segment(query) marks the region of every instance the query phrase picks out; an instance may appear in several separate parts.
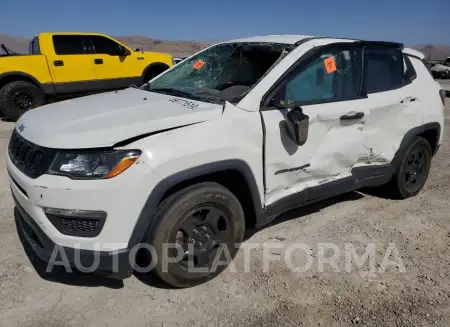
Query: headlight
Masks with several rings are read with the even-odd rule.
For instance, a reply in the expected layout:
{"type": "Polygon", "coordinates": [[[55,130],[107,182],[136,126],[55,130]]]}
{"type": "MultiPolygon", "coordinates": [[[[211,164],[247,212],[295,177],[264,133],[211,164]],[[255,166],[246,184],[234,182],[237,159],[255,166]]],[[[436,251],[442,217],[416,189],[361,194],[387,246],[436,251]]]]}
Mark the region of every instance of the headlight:
{"type": "Polygon", "coordinates": [[[52,163],[48,173],[56,175],[64,175],[74,179],[108,179],[118,175],[127,169],[139,158],[141,151],[137,150],[121,150],[117,151],[95,151],[77,152],[63,151],[57,153],[52,163]]]}

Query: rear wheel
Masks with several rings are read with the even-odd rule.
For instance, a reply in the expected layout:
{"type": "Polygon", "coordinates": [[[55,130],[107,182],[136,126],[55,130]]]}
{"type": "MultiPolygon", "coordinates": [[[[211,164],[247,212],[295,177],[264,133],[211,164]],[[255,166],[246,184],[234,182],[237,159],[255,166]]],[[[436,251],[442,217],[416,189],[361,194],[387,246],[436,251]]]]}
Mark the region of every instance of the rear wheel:
{"type": "Polygon", "coordinates": [[[147,234],[146,242],[156,250],[155,266],[153,272],[167,283],[175,287],[191,287],[205,282],[220,274],[235,256],[239,249],[237,245],[241,243],[243,239],[245,224],[244,212],[238,199],[226,188],[216,183],[207,182],[194,185],[178,192],[170,196],[159,205],[154,222],[147,234]]]}
{"type": "Polygon", "coordinates": [[[416,137],[406,151],[403,160],[391,180],[386,186],[390,194],[395,197],[404,199],[416,195],[423,187],[428,177],[430,168],[431,166],[432,152],[431,148],[427,140],[421,137],[416,137]]]}
{"type": "Polygon", "coordinates": [[[13,120],[16,120],[27,111],[42,105],[45,104],[45,96],[38,86],[26,81],[14,81],[5,85],[0,91],[0,109],[6,118],[13,120]]]}

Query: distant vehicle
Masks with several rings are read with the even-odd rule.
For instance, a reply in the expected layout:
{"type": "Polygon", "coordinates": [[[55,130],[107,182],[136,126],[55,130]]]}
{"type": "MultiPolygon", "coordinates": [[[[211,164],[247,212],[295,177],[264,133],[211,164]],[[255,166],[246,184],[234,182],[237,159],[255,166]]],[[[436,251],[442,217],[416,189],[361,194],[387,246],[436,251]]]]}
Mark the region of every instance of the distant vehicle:
{"type": "Polygon", "coordinates": [[[442,61],[432,60],[434,61],[428,61],[428,64],[431,72],[435,78],[447,79],[450,78],[450,57],[448,57],[448,58],[442,61]]]}
{"type": "Polygon", "coordinates": [[[24,114],[18,121],[11,137],[5,158],[11,190],[16,204],[18,229],[42,260],[87,267],[117,278],[127,278],[133,273],[136,251],[140,248],[150,254],[142,268],[148,269],[172,286],[187,287],[203,283],[218,275],[238,252],[245,230],[266,225],[282,213],[300,206],[365,187],[381,187],[381,191],[402,199],[416,196],[426,183],[432,162],[444,135],[444,94],[423,63],[423,54],[397,43],[323,37],[277,35],[233,40],[213,45],[191,56],[139,88],[132,88],[51,104],[24,114]],[[54,252],[56,243],[63,252],[54,252]]]}
{"type": "Polygon", "coordinates": [[[29,55],[18,55],[4,46],[1,47],[3,54],[0,60],[0,111],[8,118],[15,120],[27,111],[47,103],[50,98],[66,98],[124,88],[134,85],[141,85],[158,75],[175,64],[173,56],[164,53],[135,51],[111,37],[106,35],[94,33],[40,33],[29,43],[29,55]]]}

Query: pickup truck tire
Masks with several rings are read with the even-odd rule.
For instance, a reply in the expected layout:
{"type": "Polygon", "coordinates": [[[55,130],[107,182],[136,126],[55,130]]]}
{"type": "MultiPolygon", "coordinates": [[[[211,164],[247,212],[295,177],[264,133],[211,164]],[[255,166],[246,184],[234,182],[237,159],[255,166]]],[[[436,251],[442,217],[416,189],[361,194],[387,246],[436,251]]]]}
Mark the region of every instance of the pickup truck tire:
{"type": "Polygon", "coordinates": [[[239,201],[233,193],[219,184],[211,182],[205,182],[190,186],[175,193],[160,203],[155,216],[155,220],[147,232],[145,241],[155,250],[156,258],[152,258],[154,266],[153,272],[162,280],[173,287],[181,288],[194,286],[205,282],[220,274],[229,264],[239,250],[239,245],[243,239],[245,227],[245,221],[244,212],[239,201]],[[189,259],[194,268],[188,265],[189,255],[183,255],[187,249],[193,254],[189,259]],[[175,247],[177,243],[184,249],[179,252],[175,247]],[[169,255],[172,261],[176,261],[176,253],[179,253],[178,262],[170,262],[169,255]],[[170,244],[164,252],[163,248],[166,244],[170,244]],[[199,273],[199,269],[206,270],[199,273]]]}
{"type": "Polygon", "coordinates": [[[45,104],[45,96],[39,87],[27,81],[14,81],[5,85],[0,91],[0,109],[4,116],[7,118],[15,121],[24,113],[29,110],[45,104]]]}
{"type": "Polygon", "coordinates": [[[421,137],[416,137],[407,149],[403,158],[396,172],[389,183],[385,187],[391,197],[403,199],[414,196],[422,189],[426,182],[429,172],[431,166],[432,152],[430,145],[427,140],[421,137]]]}

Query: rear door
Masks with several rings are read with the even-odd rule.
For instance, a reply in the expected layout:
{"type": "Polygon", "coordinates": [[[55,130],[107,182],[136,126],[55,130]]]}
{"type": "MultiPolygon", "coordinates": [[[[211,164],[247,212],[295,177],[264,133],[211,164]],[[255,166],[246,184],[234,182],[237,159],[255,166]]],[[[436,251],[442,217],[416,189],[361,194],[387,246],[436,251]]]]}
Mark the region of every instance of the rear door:
{"type": "Polygon", "coordinates": [[[359,155],[365,151],[362,140],[365,119],[371,113],[367,108],[367,99],[361,92],[363,66],[362,61],[362,45],[331,45],[320,50],[305,62],[299,61],[298,66],[294,68],[266,98],[267,105],[261,109],[265,130],[264,161],[266,180],[266,190],[265,201],[267,205],[308,188],[334,181],[350,176],[352,168],[358,163],[359,155]],[[285,117],[289,109],[278,109],[270,103],[294,103],[302,108],[304,114],[309,116],[308,138],[305,144],[299,146],[290,138],[285,117]]]}
{"type": "Polygon", "coordinates": [[[363,144],[367,150],[362,157],[361,166],[367,166],[377,164],[390,164],[405,134],[414,127],[422,125],[423,117],[422,108],[425,100],[421,96],[421,92],[415,82],[416,74],[409,58],[403,54],[401,48],[382,46],[367,46],[364,50],[364,59],[365,72],[364,76],[365,86],[368,98],[367,105],[370,113],[365,122],[363,144]]]}
{"type": "Polygon", "coordinates": [[[84,37],[83,35],[54,35],[50,38],[54,48],[50,50],[47,56],[48,62],[57,93],[69,93],[87,91],[93,88],[94,71],[94,67],[92,59],[92,55],[87,52],[84,37]]]}

